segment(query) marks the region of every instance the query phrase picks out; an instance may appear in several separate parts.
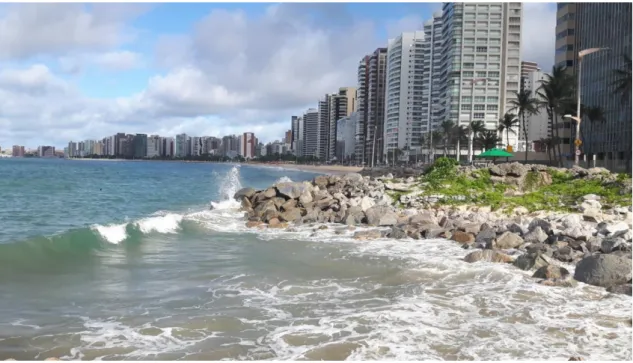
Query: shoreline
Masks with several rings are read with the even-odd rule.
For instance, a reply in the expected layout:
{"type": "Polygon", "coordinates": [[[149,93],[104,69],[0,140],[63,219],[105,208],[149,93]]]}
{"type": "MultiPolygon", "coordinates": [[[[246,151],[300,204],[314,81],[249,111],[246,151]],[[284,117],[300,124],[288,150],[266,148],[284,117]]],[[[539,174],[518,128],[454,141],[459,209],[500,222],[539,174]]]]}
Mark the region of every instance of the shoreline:
{"type": "MultiPolygon", "coordinates": [[[[610,293],[632,295],[631,281],[633,210],[630,201],[623,205],[610,203],[608,198],[593,194],[583,195],[564,211],[540,209],[531,211],[523,206],[504,211],[477,204],[443,204],[441,196],[410,193],[416,184],[415,178],[394,180],[392,175],[375,178],[354,173],[343,175],[318,175],[312,181],[280,183],[261,190],[243,188],[234,195],[244,211],[248,228],[292,230],[293,226],[306,225],[326,229],[328,224],[369,229],[355,232],[353,238],[360,242],[379,239],[407,240],[444,239],[472,252],[462,260],[467,263],[486,262],[509,264],[521,270],[530,272],[536,283],[544,286],[573,287],[579,282],[604,288],[610,293]]],[[[517,178],[528,178],[529,173],[548,173],[537,166],[527,166],[523,171],[513,164],[509,164],[501,171],[498,166],[490,166],[492,173],[508,175],[506,181],[517,182],[517,178]]],[[[574,169],[576,180],[602,178],[608,181],[613,175],[605,175],[603,171],[574,169]]],[[[461,193],[469,194],[477,192],[465,190],[461,193]]]]}
{"type": "Polygon", "coordinates": [[[316,173],[333,173],[337,174],[346,173],[356,173],[361,171],[364,167],[358,167],[338,165],[315,165],[293,164],[288,164],[282,163],[278,164],[256,163],[252,163],[246,162],[242,163],[236,162],[200,161],[196,160],[168,160],[134,159],[124,159],[78,158],[69,158],[64,160],[81,161],[94,161],[117,162],[146,162],[195,163],[229,164],[245,166],[261,167],[274,169],[275,168],[279,168],[289,170],[294,170],[311,172],[316,173]]]}

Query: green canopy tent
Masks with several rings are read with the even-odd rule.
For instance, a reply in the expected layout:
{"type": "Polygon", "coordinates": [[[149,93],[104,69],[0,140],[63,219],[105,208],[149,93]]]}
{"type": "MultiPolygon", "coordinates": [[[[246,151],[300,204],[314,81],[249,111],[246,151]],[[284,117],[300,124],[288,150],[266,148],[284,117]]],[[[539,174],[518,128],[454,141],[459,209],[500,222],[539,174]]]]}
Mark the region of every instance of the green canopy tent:
{"type": "Polygon", "coordinates": [[[508,158],[513,156],[513,154],[499,148],[494,148],[492,149],[486,150],[486,151],[476,156],[478,158],[489,158],[493,159],[493,163],[495,163],[496,159],[504,157],[508,158]]]}

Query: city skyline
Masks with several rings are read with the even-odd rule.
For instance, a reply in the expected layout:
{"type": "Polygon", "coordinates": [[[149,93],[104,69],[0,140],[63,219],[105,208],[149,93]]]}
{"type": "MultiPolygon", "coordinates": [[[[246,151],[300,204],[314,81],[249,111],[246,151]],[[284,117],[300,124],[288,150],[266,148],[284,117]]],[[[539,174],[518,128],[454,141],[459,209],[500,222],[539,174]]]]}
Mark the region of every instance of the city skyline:
{"type": "MultiPolygon", "coordinates": [[[[33,148],[42,145],[51,145],[61,149],[70,140],[94,139],[123,130],[127,132],[166,135],[189,133],[224,135],[254,132],[264,143],[278,139],[288,128],[290,115],[301,115],[309,108],[316,108],[323,95],[335,93],[341,87],[357,87],[358,61],[378,47],[387,47],[388,40],[404,32],[423,31],[423,23],[442,7],[440,3],[420,4],[371,4],[361,8],[356,4],[285,4],[281,5],[169,4],[141,6],[100,4],[100,15],[79,4],[36,5],[31,4],[10,5],[0,18],[0,24],[6,24],[15,30],[10,34],[10,44],[0,44],[0,91],[10,103],[2,104],[0,143],[4,150],[18,144],[33,148]],[[45,9],[51,14],[63,12],[66,17],[51,16],[49,27],[60,29],[73,25],[80,16],[92,16],[98,26],[85,30],[85,45],[67,39],[46,43],[44,34],[22,22],[34,21],[32,9],[45,9]],[[229,44],[202,44],[197,40],[203,31],[213,32],[220,23],[237,40],[271,48],[257,57],[248,51],[242,63],[236,61],[240,51],[229,44]],[[174,59],[174,54],[190,56],[191,52],[232,65],[223,77],[216,64],[207,64],[208,59],[193,59],[189,68],[183,65],[192,59],[174,59]],[[190,16],[175,17],[173,30],[156,25],[160,18],[172,13],[178,8],[190,16]],[[154,34],[144,44],[131,32],[133,39],[121,39],[124,29],[154,34]],[[267,31],[285,24],[292,31],[287,34],[267,31]],[[303,38],[313,40],[311,44],[296,43],[303,38]],[[253,68],[263,76],[254,78],[253,68]],[[238,78],[231,72],[244,71],[238,78]],[[193,26],[196,31],[186,31],[193,26]]],[[[554,62],[554,36],[556,5],[552,3],[525,3],[524,7],[522,59],[534,61],[547,71],[554,62]],[[534,34],[543,34],[536,43],[534,34]]],[[[326,147],[332,155],[333,145],[326,147]]]]}

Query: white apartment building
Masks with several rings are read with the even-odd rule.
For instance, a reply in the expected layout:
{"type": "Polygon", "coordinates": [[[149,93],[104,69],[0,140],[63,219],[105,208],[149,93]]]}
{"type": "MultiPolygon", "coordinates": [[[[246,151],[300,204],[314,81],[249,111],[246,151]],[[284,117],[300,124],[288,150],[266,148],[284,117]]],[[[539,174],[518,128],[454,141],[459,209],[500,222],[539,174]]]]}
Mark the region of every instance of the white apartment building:
{"type": "Polygon", "coordinates": [[[441,85],[439,75],[442,69],[443,63],[444,40],[442,32],[443,26],[443,15],[442,11],[437,11],[433,16],[433,20],[428,20],[424,23],[423,64],[423,79],[422,98],[423,96],[422,110],[423,124],[427,124],[423,129],[424,133],[439,128],[444,109],[442,104],[439,101],[445,85],[441,85]]]}
{"type": "Polygon", "coordinates": [[[146,157],[149,158],[153,158],[159,156],[160,156],[160,147],[162,143],[162,140],[160,136],[156,135],[152,135],[147,138],[147,146],[146,157]]]}
{"type": "Polygon", "coordinates": [[[355,152],[356,148],[356,133],[359,116],[359,112],[354,112],[349,116],[343,117],[337,121],[337,138],[336,157],[339,162],[344,162],[350,159],[355,152]]]}
{"type": "MultiPolygon", "coordinates": [[[[384,152],[385,157],[396,149],[409,150],[413,147],[418,148],[421,134],[423,121],[422,112],[423,95],[424,31],[403,33],[395,39],[390,39],[388,43],[387,54],[384,120],[384,132],[382,136],[384,141],[384,152]]],[[[405,155],[409,154],[405,151],[405,155]]]]}
{"type": "MultiPolygon", "coordinates": [[[[467,127],[471,121],[479,120],[484,121],[487,129],[493,130],[497,129],[499,119],[512,108],[509,102],[520,89],[520,60],[522,3],[443,3],[443,38],[444,47],[442,53],[443,63],[440,73],[433,72],[433,77],[439,77],[440,90],[437,102],[443,110],[436,114],[432,113],[431,124],[437,127],[443,120],[450,120],[467,127]]],[[[503,143],[517,146],[517,135],[510,135],[510,140],[503,139],[503,143]]]]}
{"type": "Polygon", "coordinates": [[[255,158],[255,149],[257,144],[257,140],[253,132],[244,132],[240,137],[240,144],[239,155],[247,159],[255,158]]]}
{"type": "MultiPolygon", "coordinates": [[[[529,151],[533,150],[533,143],[538,140],[548,138],[550,135],[549,122],[547,112],[541,108],[539,114],[527,116],[526,119],[528,139],[526,143],[522,128],[521,131],[520,129],[518,151],[525,151],[526,144],[529,151]]],[[[523,75],[523,78],[524,89],[531,91],[531,97],[535,98],[540,101],[544,101],[538,94],[538,90],[541,85],[547,78],[547,73],[543,72],[539,70],[535,70],[523,75]]]]}

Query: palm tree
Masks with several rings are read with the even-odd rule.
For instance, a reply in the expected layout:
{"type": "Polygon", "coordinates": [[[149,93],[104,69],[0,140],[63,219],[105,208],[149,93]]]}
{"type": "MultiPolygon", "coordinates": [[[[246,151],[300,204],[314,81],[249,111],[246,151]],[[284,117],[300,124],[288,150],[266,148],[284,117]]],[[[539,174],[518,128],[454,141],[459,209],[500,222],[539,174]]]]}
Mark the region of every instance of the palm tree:
{"type": "Polygon", "coordinates": [[[590,124],[590,128],[589,133],[591,140],[593,143],[594,135],[594,129],[595,123],[601,122],[605,121],[605,117],[603,109],[599,106],[590,106],[585,108],[583,112],[590,124]]]}
{"type": "Polygon", "coordinates": [[[467,133],[468,135],[467,127],[465,126],[455,125],[452,131],[453,135],[452,135],[456,143],[456,159],[459,163],[460,160],[461,154],[461,143],[464,139],[465,140],[467,133]]]}
{"type": "Polygon", "coordinates": [[[546,75],[546,80],[544,80],[538,90],[539,98],[543,100],[538,103],[539,107],[544,108],[547,112],[552,132],[552,140],[559,143],[557,145],[558,150],[553,149],[554,160],[558,151],[558,164],[562,167],[562,156],[559,133],[557,125],[558,121],[558,116],[561,110],[574,102],[574,95],[575,83],[573,78],[565,72],[565,68],[561,66],[554,66],[550,75],[546,75]]]}
{"type": "Polygon", "coordinates": [[[430,152],[432,153],[433,157],[432,159],[434,159],[437,146],[438,142],[442,139],[442,132],[438,130],[436,130],[431,132],[431,137],[429,141],[430,152]]]}
{"type": "MultiPolygon", "coordinates": [[[[484,121],[479,120],[475,120],[470,123],[468,132],[472,133],[473,145],[473,154],[475,149],[475,145],[474,140],[478,137],[480,133],[481,133],[487,130],[486,129],[484,121]]],[[[469,133],[468,137],[472,136],[469,133]]]]}
{"type": "Polygon", "coordinates": [[[515,92],[516,96],[516,99],[511,100],[510,103],[513,107],[512,110],[518,110],[518,116],[521,121],[520,122],[526,144],[525,153],[525,160],[527,163],[528,155],[528,145],[527,147],[528,140],[527,127],[526,116],[532,115],[538,113],[538,101],[532,97],[532,92],[526,89],[522,89],[518,92],[515,92]]]}
{"type": "Polygon", "coordinates": [[[499,145],[502,141],[495,130],[487,130],[481,133],[480,133],[477,140],[481,144],[482,148],[486,150],[494,148],[499,145]]]}
{"type": "Polygon", "coordinates": [[[624,64],[622,68],[613,70],[617,77],[613,85],[615,86],[615,93],[621,96],[622,104],[626,104],[631,98],[632,64],[631,57],[628,53],[623,55],[624,64]]]}
{"type": "Polygon", "coordinates": [[[506,140],[509,146],[509,137],[510,133],[517,135],[516,134],[515,127],[519,126],[519,121],[516,116],[516,115],[508,112],[499,121],[498,131],[501,133],[506,130],[506,140]]]}
{"type": "Polygon", "coordinates": [[[444,146],[444,154],[445,158],[448,152],[448,146],[452,138],[453,130],[455,125],[454,125],[453,121],[449,120],[444,120],[440,125],[440,130],[442,134],[442,138],[444,146]]]}

